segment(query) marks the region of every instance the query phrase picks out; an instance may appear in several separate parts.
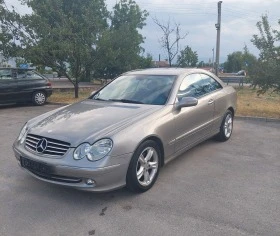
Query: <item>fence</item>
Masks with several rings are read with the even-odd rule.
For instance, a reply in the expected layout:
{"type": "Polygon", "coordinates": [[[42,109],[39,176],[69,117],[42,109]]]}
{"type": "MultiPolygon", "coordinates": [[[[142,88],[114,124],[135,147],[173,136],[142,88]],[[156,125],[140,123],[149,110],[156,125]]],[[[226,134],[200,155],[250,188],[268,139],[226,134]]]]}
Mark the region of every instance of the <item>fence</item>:
{"type": "Polygon", "coordinates": [[[228,85],[230,83],[238,84],[239,88],[241,86],[245,86],[244,85],[245,82],[247,85],[246,77],[244,76],[219,76],[219,77],[222,81],[228,85]]]}

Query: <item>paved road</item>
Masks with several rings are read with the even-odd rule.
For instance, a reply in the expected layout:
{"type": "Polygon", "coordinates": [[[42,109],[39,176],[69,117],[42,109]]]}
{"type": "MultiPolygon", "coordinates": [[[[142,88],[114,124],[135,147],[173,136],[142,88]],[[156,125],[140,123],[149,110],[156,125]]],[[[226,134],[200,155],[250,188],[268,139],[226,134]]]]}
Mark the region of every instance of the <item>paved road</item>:
{"type": "Polygon", "coordinates": [[[166,166],[162,169],[156,185],[149,192],[139,195],[132,194],[124,189],[109,193],[101,194],[88,193],[44,183],[33,178],[19,168],[16,162],[11,148],[12,144],[24,122],[30,118],[57,107],[53,105],[47,105],[43,107],[12,107],[0,108],[0,148],[1,152],[0,165],[0,236],[10,236],[25,235],[32,236],[57,235],[61,236],[82,235],[192,235],[271,235],[280,236],[280,124],[248,121],[236,121],[232,139],[225,143],[220,143],[210,140],[189,151],[166,166]]]}

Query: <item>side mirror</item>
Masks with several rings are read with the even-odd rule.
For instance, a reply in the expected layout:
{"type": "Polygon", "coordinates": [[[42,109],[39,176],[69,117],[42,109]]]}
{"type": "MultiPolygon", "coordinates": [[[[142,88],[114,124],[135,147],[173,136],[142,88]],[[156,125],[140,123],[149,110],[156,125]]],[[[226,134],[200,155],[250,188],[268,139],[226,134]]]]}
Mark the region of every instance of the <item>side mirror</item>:
{"type": "Polygon", "coordinates": [[[178,102],[176,104],[176,109],[180,110],[181,108],[185,107],[189,107],[196,106],[198,104],[198,100],[196,98],[192,97],[182,97],[182,99],[178,102]]]}

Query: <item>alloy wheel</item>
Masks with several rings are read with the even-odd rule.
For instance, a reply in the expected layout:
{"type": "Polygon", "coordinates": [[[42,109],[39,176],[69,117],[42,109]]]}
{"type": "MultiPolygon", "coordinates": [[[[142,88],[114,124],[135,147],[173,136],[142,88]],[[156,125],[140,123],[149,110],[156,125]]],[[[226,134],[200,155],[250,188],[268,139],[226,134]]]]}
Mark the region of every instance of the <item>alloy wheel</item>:
{"type": "Polygon", "coordinates": [[[233,121],[232,116],[231,114],[227,114],[227,115],[225,119],[224,126],[224,133],[227,138],[229,138],[231,135],[233,127],[233,121]]]}
{"type": "Polygon", "coordinates": [[[152,183],[158,171],[159,165],[159,159],[157,151],[152,147],[148,147],[143,150],[138,159],[136,170],[137,177],[139,184],[143,186],[147,186],[152,183]]]}

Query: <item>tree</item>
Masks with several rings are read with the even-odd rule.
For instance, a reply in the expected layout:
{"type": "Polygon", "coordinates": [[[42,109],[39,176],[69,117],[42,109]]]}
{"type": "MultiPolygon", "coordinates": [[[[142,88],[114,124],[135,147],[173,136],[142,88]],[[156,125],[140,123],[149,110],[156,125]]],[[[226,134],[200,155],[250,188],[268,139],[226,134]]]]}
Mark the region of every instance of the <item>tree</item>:
{"type": "MultiPolygon", "coordinates": [[[[261,21],[257,22],[257,26],[260,35],[253,35],[252,42],[260,51],[259,58],[255,66],[250,69],[251,80],[254,86],[260,86],[260,92],[265,92],[269,89],[272,89],[280,93],[280,47],[278,46],[280,41],[280,31],[275,30],[271,28],[270,24],[269,24],[267,15],[261,16],[261,21]]],[[[280,26],[280,19],[278,23],[280,26]]]]}
{"type": "Polygon", "coordinates": [[[243,49],[243,58],[242,69],[247,70],[252,67],[256,65],[257,61],[257,57],[251,53],[250,53],[246,44],[245,45],[243,49]]]}
{"type": "Polygon", "coordinates": [[[140,46],[144,42],[144,38],[138,31],[142,29],[145,25],[145,21],[148,15],[147,11],[142,11],[136,3],[135,1],[129,0],[121,0],[114,6],[113,11],[110,16],[111,25],[102,35],[97,50],[98,67],[95,73],[95,77],[113,78],[126,71],[146,66],[150,67],[151,63],[150,57],[146,58],[140,55],[144,53],[144,49],[140,46]]]}
{"type": "Polygon", "coordinates": [[[245,45],[243,49],[243,53],[242,51],[237,51],[232,53],[228,55],[227,60],[224,64],[224,68],[226,72],[237,72],[241,70],[248,70],[248,68],[254,66],[257,60],[257,59],[254,55],[250,53],[246,45],[245,45]]]}
{"type": "Polygon", "coordinates": [[[213,63],[211,63],[210,59],[209,62],[200,61],[197,65],[198,68],[209,67],[213,67],[213,63]]]}
{"type": "Polygon", "coordinates": [[[242,51],[237,51],[232,53],[227,56],[227,61],[224,63],[224,67],[225,71],[230,72],[236,72],[240,70],[241,70],[243,63],[243,55],[242,51]]]}
{"type": "Polygon", "coordinates": [[[4,0],[0,0],[0,20],[1,24],[0,33],[0,52],[5,59],[7,59],[7,60],[15,55],[17,50],[19,49],[15,43],[16,37],[13,36],[14,32],[7,28],[5,23],[12,22],[16,21],[14,14],[14,9],[11,10],[13,11],[8,11],[5,3],[4,0]]]}
{"type": "Polygon", "coordinates": [[[141,56],[139,62],[139,68],[150,68],[154,66],[153,61],[152,55],[148,53],[146,56],[141,56]]]}
{"type": "Polygon", "coordinates": [[[29,62],[22,58],[17,58],[15,59],[16,67],[20,67],[21,64],[26,64],[29,62]]]}
{"type": "Polygon", "coordinates": [[[7,8],[3,0],[1,0],[0,16],[1,18],[1,38],[5,37],[10,42],[0,49],[4,55],[12,54],[30,61],[35,65],[42,65],[47,66],[62,75],[67,77],[73,84],[75,88],[75,97],[78,98],[78,84],[80,80],[90,69],[94,64],[97,44],[101,34],[107,28],[107,21],[108,13],[103,0],[85,0],[81,1],[71,0],[23,0],[22,3],[27,5],[32,9],[32,13],[27,15],[20,15],[14,9],[11,11],[7,8]],[[17,46],[17,50],[11,50],[15,48],[13,40],[16,40],[17,46]]]}
{"type": "Polygon", "coordinates": [[[161,23],[157,18],[153,18],[153,21],[160,27],[163,32],[163,35],[160,40],[161,44],[162,47],[166,50],[168,58],[169,64],[171,66],[172,66],[172,62],[174,58],[175,58],[179,51],[179,44],[180,40],[184,39],[188,34],[189,33],[185,33],[182,37],[181,34],[181,32],[180,25],[175,22],[173,28],[171,25],[170,19],[168,20],[166,24],[161,23]]]}
{"type": "Polygon", "coordinates": [[[183,67],[195,67],[198,62],[198,57],[197,52],[192,50],[188,45],[185,49],[180,51],[180,55],[177,58],[177,62],[178,66],[183,67]]]}

